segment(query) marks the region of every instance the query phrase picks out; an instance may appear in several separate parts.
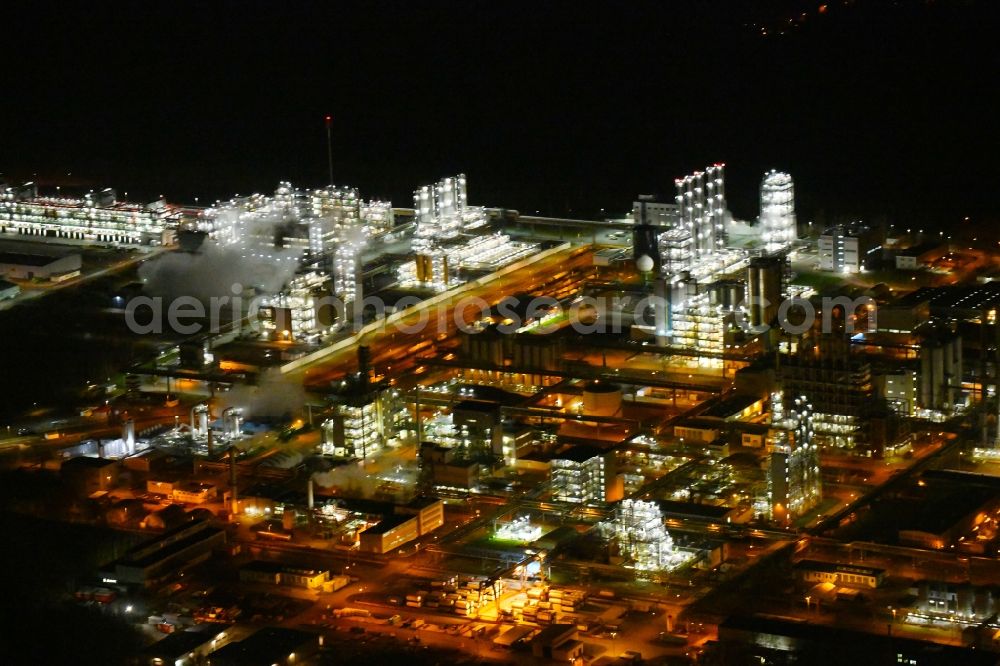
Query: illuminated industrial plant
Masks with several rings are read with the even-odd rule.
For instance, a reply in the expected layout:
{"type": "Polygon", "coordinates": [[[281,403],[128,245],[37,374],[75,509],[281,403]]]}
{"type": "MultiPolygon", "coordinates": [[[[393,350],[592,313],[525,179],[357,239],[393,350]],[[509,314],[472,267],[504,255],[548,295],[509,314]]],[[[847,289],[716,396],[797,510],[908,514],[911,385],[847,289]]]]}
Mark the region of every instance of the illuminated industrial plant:
{"type": "Polygon", "coordinates": [[[456,176],[444,178],[434,185],[425,185],[414,192],[414,206],[416,217],[416,228],[414,236],[414,247],[418,252],[436,246],[443,241],[456,238],[463,233],[486,226],[488,222],[484,208],[467,205],[467,182],[464,173],[456,176]]]}
{"type": "Polygon", "coordinates": [[[726,244],[725,222],[726,208],[724,178],[724,164],[715,164],[705,169],[675,180],[677,193],[675,198],[679,214],[679,227],[690,233],[692,241],[692,252],[697,260],[723,249],[726,244]]]}
{"type": "Polygon", "coordinates": [[[120,244],[170,244],[175,230],[186,214],[183,209],[167,204],[162,198],[147,204],[119,201],[115,190],[107,188],[77,198],[62,196],[40,196],[35,182],[13,187],[4,187],[0,182],[0,233],[83,240],[120,244]]]}
{"type": "Polygon", "coordinates": [[[689,558],[675,547],[672,538],[665,528],[664,520],[659,507],[655,502],[635,500],[623,500],[617,508],[612,527],[613,535],[621,554],[633,569],[644,571],[671,571],[689,558]]]}
{"type": "Polygon", "coordinates": [[[462,174],[420,188],[414,192],[414,204],[416,223],[413,239],[414,259],[399,266],[396,274],[403,287],[421,287],[441,291],[465,282],[462,271],[493,270],[531,255],[538,248],[535,244],[512,241],[507,235],[488,233],[489,220],[485,208],[467,205],[466,177],[462,174]]]}
{"type": "Polygon", "coordinates": [[[294,188],[290,183],[281,182],[272,196],[257,194],[236,198],[209,208],[202,213],[197,229],[208,232],[219,244],[237,246],[244,256],[297,266],[303,261],[332,276],[332,293],[346,305],[359,297],[360,254],[370,239],[392,230],[394,219],[391,204],[381,201],[363,201],[356,189],[331,186],[307,191],[294,188]]]}
{"type": "Polygon", "coordinates": [[[262,299],[259,313],[263,337],[275,341],[284,341],[301,340],[330,331],[343,316],[328,301],[329,289],[326,275],[318,271],[309,271],[294,276],[282,290],[276,294],[266,296],[262,299]]]}
{"type": "Polygon", "coordinates": [[[767,445],[770,452],[768,480],[769,509],[772,520],[783,522],[803,514],[822,500],[822,489],[819,459],[819,448],[813,437],[812,409],[804,397],[795,397],[789,409],[785,408],[783,395],[778,391],[771,395],[772,416],[767,445]]]}
{"type": "Polygon", "coordinates": [[[766,251],[771,252],[788,249],[796,239],[797,233],[794,198],[794,188],[791,175],[773,170],[766,174],[761,185],[760,210],[761,239],[766,251]]]}
{"type": "Polygon", "coordinates": [[[543,533],[542,527],[531,523],[529,516],[525,515],[514,519],[507,523],[500,525],[497,529],[495,535],[497,539],[526,543],[530,543],[540,538],[543,533]]]}

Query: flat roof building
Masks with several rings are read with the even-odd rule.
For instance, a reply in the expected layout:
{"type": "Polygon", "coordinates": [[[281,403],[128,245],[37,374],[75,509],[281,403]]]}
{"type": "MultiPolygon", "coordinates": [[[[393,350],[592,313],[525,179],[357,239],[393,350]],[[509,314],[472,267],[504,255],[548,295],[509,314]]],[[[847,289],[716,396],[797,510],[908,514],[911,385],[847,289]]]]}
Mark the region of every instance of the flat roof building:
{"type": "Polygon", "coordinates": [[[149,586],[180,569],[205,560],[209,557],[213,549],[222,545],[226,542],[225,531],[212,527],[206,521],[196,521],[170,530],[154,539],[132,549],[122,558],[117,560],[107,567],[104,577],[113,579],[119,583],[149,586]]]}
{"type": "Polygon", "coordinates": [[[37,187],[33,182],[25,185],[0,189],[0,233],[16,234],[38,237],[42,240],[52,237],[129,244],[161,243],[172,234],[184,216],[183,209],[169,205],[161,199],[147,204],[139,204],[117,200],[116,192],[110,188],[88,193],[81,197],[53,196],[40,196],[37,187]]]}
{"type": "Polygon", "coordinates": [[[79,275],[82,265],[82,260],[80,254],[70,254],[62,256],[46,254],[18,252],[0,252],[0,276],[14,279],[27,280],[37,279],[58,281],[79,275]]]}
{"type": "Polygon", "coordinates": [[[293,664],[308,663],[308,659],[319,651],[321,640],[319,635],[292,629],[276,627],[267,627],[258,631],[242,641],[230,643],[210,654],[205,662],[209,666],[285,666],[293,664]]]}

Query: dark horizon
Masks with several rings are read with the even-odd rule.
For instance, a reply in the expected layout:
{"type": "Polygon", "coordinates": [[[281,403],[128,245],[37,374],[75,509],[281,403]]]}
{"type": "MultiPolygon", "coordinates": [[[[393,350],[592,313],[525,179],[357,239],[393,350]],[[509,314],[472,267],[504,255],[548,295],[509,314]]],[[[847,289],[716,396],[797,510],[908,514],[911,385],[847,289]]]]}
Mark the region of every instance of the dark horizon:
{"type": "Polygon", "coordinates": [[[164,195],[181,203],[203,202],[252,191],[271,191],[280,179],[315,187],[327,181],[324,114],[334,115],[334,180],[407,208],[414,188],[460,170],[469,176],[470,202],[554,215],[623,214],[640,192],[672,196],[673,178],[716,162],[726,162],[729,205],[739,219],[756,217],[759,180],[768,168],[787,170],[795,180],[800,220],[858,217],[957,229],[965,216],[984,229],[998,218],[989,186],[999,175],[990,150],[995,134],[985,100],[994,57],[987,36],[996,8],[987,2],[851,2],[809,3],[776,0],[763,3],[706,2],[636,3],[576,17],[569,4],[529,5],[372,3],[332,7],[219,4],[180,11],[176,5],[25,5],[11,12],[22,26],[2,46],[12,95],[0,114],[5,129],[0,144],[0,171],[9,182],[32,177],[43,183],[114,187],[135,199],[164,195]]]}

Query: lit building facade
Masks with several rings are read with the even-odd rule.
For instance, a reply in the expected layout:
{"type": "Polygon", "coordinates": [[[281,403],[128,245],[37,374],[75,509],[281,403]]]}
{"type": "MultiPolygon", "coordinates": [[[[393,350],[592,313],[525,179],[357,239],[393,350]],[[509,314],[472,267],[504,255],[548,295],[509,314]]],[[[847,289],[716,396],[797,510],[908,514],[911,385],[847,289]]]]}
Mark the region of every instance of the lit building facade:
{"type": "Polygon", "coordinates": [[[337,322],[341,315],[333,306],[330,298],[329,283],[325,275],[316,270],[295,276],[283,290],[276,294],[263,297],[259,311],[263,336],[271,340],[282,341],[301,340],[318,333],[326,332],[337,322]]]}
{"type": "Polygon", "coordinates": [[[118,244],[154,244],[169,243],[174,232],[186,215],[184,210],[168,204],[161,199],[148,204],[141,204],[118,201],[115,190],[108,188],[76,198],[59,196],[39,196],[38,189],[34,182],[15,187],[0,187],[0,233],[85,240],[118,244]]]}
{"type": "Polygon", "coordinates": [[[296,264],[304,260],[318,263],[322,271],[331,273],[333,295],[346,304],[360,298],[360,255],[370,238],[386,233],[393,228],[394,220],[391,204],[383,201],[363,201],[355,188],[329,186],[312,190],[299,190],[287,182],[281,182],[272,195],[255,194],[230,200],[207,209],[202,214],[196,228],[209,233],[219,244],[237,246],[246,256],[296,264]]]}
{"type": "Polygon", "coordinates": [[[676,192],[675,200],[678,210],[678,226],[691,234],[695,258],[701,258],[723,249],[726,243],[725,222],[726,207],[723,164],[715,164],[705,169],[675,180],[676,192]]]}
{"type": "Polygon", "coordinates": [[[442,291],[463,282],[462,270],[492,270],[526,257],[538,250],[536,245],[511,241],[507,235],[488,233],[489,218],[484,207],[468,206],[466,177],[463,173],[453,177],[444,178],[434,185],[423,186],[414,192],[414,204],[416,223],[413,239],[414,259],[399,266],[397,273],[401,286],[426,288],[442,291]]]}
{"type": "Polygon", "coordinates": [[[863,355],[851,353],[850,341],[841,334],[825,334],[783,341],[779,346],[779,365],[776,375],[784,389],[786,398],[802,396],[813,406],[812,419],[815,440],[823,447],[851,450],[864,448],[868,441],[864,428],[866,421],[866,414],[876,401],[871,364],[863,355]]]}
{"type": "Polygon", "coordinates": [[[793,180],[789,174],[773,170],[766,174],[761,184],[760,199],[760,216],[761,240],[766,250],[770,252],[788,249],[797,238],[797,225],[795,212],[793,180]]]}
{"type": "Polygon", "coordinates": [[[633,569],[644,571],[669,571],[684,561],[684,556],[675,547],[672,538],[665,528],[664,520],[659,505],[654,502],[625,499],[618,506],[613,524],[613,535],[622,556],[633,569]]]}
{"type": "Polygon", "coordinates": [[[322,423],[322,440],[320,450],[322,454],[350,458],[365,458],[382,450],[395,432],[392,404],[394,399],[390,391],[382,390],[370,395],[359,397],[355,400],[346,399],[334,405],[333,416],[322,423]]]}
{"type": "Polygon", "coordinates": [[[875,232],[861,221],[846,225],[836,225],[825,230],[818,240],[819,266],[821,270],[845,273],[857,273],[864,269],[874,253],[879,249],[875,240],[875,232]]]}
{"type": "Polygon", "coordinates": [[[423,186],[414,192],[414,206],[416,217],[416,227],[414,235],[414,247],[418,252],[435,246],[446,240],[457,238],[460,234],[486,226],[487,218],[484,208],[468,206],[467,197],[467,181],[464,173],[456,176],[443,178],[436,184],[423,186]]]}
{"type": "Polygon", "coordinates": [[[551,462],[551,487],[554,500],[585,504],[597,504],[620,499],[620,493],[615,492],[614,452],[600,450],[590,446],[580,445],[554,456],[551,462]]]}
{"type": "Polygon", "coordinates": [[[772,421],[767,443],[769,451],[768,487],[769,505],[772,520],[783,522],[802,515],[822,500],[822,487],[819,460],[819,448],[813,438],[812,410],[805,397],[797,397],[787,405],[780,391],[771,395],[772,421]]]}

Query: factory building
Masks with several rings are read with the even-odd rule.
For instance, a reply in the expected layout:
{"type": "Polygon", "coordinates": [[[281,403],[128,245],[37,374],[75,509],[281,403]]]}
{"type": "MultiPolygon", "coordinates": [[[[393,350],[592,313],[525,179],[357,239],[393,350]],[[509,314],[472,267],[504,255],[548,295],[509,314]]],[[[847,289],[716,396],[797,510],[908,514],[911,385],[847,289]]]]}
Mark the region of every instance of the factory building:
{"type": "Polygon", "coordinates": [[[918,330],[921,340],[919,355],[920,366],[918,406],[921,410],[950,414],[954,412],[960,401],[962,389],[962,341],[960,336],[947,327],[928,325],[918,330]]]}
{"type": "MultiPolygon", "coordinates": [[[[435,498],[417,498],[407,504],[393,505],[384,505],[381,516],[373,526],[369,527],[359,534],[361,551],[384,554],[428,534],[444,524],[443,502],[435,498]]],[[[350,501],[346,504],[350,509],[350,501]]]]}
{"type": "Polygon", "coordinates": [[[742,299],[742,294],[737,294],[731,289],[720,297],[720,291],[727,291],[722,288],[704,292],[692,298],[678,308],[671,302],[670,309],[670,326],[666,336],[669,345],[702,353],[696,360],[700,367],[723,367],[721,356],[727,347],[734,342],[733,335],[737,329],[735,308],[742,299]]]}
{"type": "Polygon", "coordinates": [[[755,328],[763,326],[773,326],[776,320],[779,308],[784,297],[788,267],[787,257],[783,255],[770,255],[751,258],[747,270],[747,313],[750,325],[755,328]]]}
{"type": "Polygon", "coordinates": [[[455,405],[452,410],[452,421],[458,440],[458,455],[462,458],[490,466],[499,463],[503,456],[503,437],[501,413],[499,403],[485,400],[463,400],[455,405]]]}
{"type": "Polygon", "coordinates": [[[797,237],[797,226],[794,199],[794,186],[790,175],[772,170],[765,175],[761,185],[760,204],[760,225],[761,241],[768,252],[788,250],[797,237]]]}
{"type": "Polygon", "coordinates": [[[880,250],[875,231],[860,221],[845,225],[835,225],[825,230],[820,237],[818,244],[819,266],[821,270],[845,273],[857,273],[869,267],[871,262],[877,258],[880,250]]]}
{"type": "Polygon", "coordinates": [[[867,413],[876,401],[871,364],[863,355],[851,353],[850,340],[839,334],[821,334],[807,336],[781,345],[775,377],[783,388],[786,400],[802,396],[813,406],[812,420],[815,439],[819,446],[872,453],[885,442],[872,441],[865,427],[867,413]]]}
{"type": "Polygon", "coordinates": [[[798,578],[808,584],[826,583],[841,587],[870,590],[881,587],[886,577],[886,571],[880,568],[841,564],[816,560],[801,560],[795,564],[794,568],[798,578]]]}
{"type": "Polygon", "coordinates": [[[725,226],[726,206],[724,180],[724,164],[715,164],[705,169],[675,180],[676,192],[675,201],[678,209],[679,227],[690,233],[692,240],[692,249],[696,260],[711,255],[724,248],[726,243],[725,226]]]}
{"type": "Polygon", "coordinates": [[[436,184],[423,186],[414,192],[414,206],[416,218],[416,229],[414,235],[414,247],[418,252],[446,240],[456,238],[463,233],[487,226],[487,219],[484,208],[469,206],[467,199],[467,181],[464,173],[456,176],[443,178],[436,184]]]}
{"type": "Polygon", "coordinates": [[[183,209],[166,204],[162,199],[145,205],[117,200],[117,193],[110,188],[88,193],[78,198],[59,196],[41,196],[34,182],[14,187],[0,187],[0,233],[47,238],[62,238],[121,244],[158,244],[167,242],[184,217],[183,209]]]}
{"type": "Polygon", "coordinates": [[[479,480],[481,469],[481,463],[468,460],[459,456],[456,448],[430,442],[422,442],[420,449],[420,459],[421,473],[431,485],[451,488],[470,489],[476,486],[479,480]]]}
{"type": "Polygon", "coordinates": [[[424,287],[440,291],[462,283],[467,280],[463,275],[468,272],[488,273],[534,254],[538,245],[513,241],[505,234],[484,234],[478,235],[469,235],[440,244],[414,240],[414,248],[418,251],[413,260],[401,264],[397,270],[398,279],[403,287],[424,287]]]}
{"type": "Polygon", "coordinates": [[[917,408],[918,382],[918,373],[911,368],[900,368],[881,374],[881,380],[883,384],[881,393],[898,414],[905,416],[915,416],[917,408]]]}
{"type": "Polygon", "coordinates": [[[769,450],[768,487],[770,516],[775,522],[784,523],[807,512],[822,499],[822,490],[819,461],[819,448],[813,440],[812,409],[804,397],[795,398],[786,407],[785,399],[779,391],[772,394],[772,426],[768,433],[767,445],[769,450]]]}
{"type": "Polygon", "coordinates": [[[185,523],[153,539],[130,550],[125,556],[109,565],[103,576],[119,583],[139,585],[149,587],[180,569],[205,560],[211,555],[212,550],[225,545],[226,537],[224,530],[212,527],[203,520],[185,523]]]}
{"type": "Polygon", "coordinates": [[[66,483],[83,496],[88,496],[96,492],[112,490],[118,483],[119,466],[116,461],[103,458],[81,456],[64,461],[60,468],[60,474],[66,483]]]}
{"type": "Polygon", "coordinates": [[[277,562],[265,561],[254,561],[240,568],[239,577],[242,582],[263,583],[275,585],[283,585],[313,590],[321,589],[330,578],[329,570],[292,567],[277,562]]]}
{"type": "Polygon", "coordinates": [[[363,201],[356,189],[330,186],[313,190],[299,190],[287,182],[281,182],[272,195],[256,194],[232,199],[203,211],[196,226],[197,230],[207,233],[220,244],[237,248],[245,255],[297,266],[304,259],[317,262],[321,272],[332,275],[332,293],[345,304],[360,298],[360,253],[370,238],[392,231],[395,217],[390,204],[382,201],[363,201]]]}
{"type": "Polygon", "coordinates": [[[587,445],[576,445],[553,456],[551,462],[551,487],[554,500],[584,504],[597,504],[616,501],[622,498],[622,486],[616,472],[614,452],[587,445]]]}
{"type": "Polygon", "coordinates": [[[626,499],[619,503],[611,527],[616,544],[623,560],[634,569],[645,571],[669,571],[684,561],[685,557],[675,547],[672,538],[665,528],[664,518],[657,503],[626,499]]]}
{"type": "Polygon", "coordinates": [[[395,416],[399,410],[398,393],[390,389],[383,383],[373,381],[369,348],[362,346],[358,348],[358,372],[345,378],[331,398],[332,416],[321,424],[322,438],[319,451],[325,455],[352,458],[364,458],[382,449],[395,434],[395,416]]]}
{"type": "Polygon", "coordinates": [[[225,630],[229,625],[212,624],[198,625],[196,630],[177,631],[143,649],[137,662],[143,666],[195,666],[205,663],[206,656],[213,651],[221,648],[229,641],[225,630]]]}
{"type": "Polygon", "coordinates": [[[279,627],[264,627],[242,641],[232,642],[209,654],[204,663],[208,666],[247,666],[248,664],[270,666],[291,666],[310,662],[319,651],[322,643],[322,636],[314,633],[279,627]]]}
{"type": "Polygon", "coordinates": [[[330,331],[346,314],[334,305],[332,295],[329,289],[330,283],[324,273],[317,271],[310,271],[294,276],[279,293],[262,298],[258,315],[261,322],[262,334],[265,338],[274,341],[297,341],[307,339],[330,331]]]}
{"type": "Polygon", "coordinates": [[[489,221],[485,208],[468,205],[467,182],[464,173],[453,177],[442,178],[437,184],[424,186],[414,191],[415,227],[413,239],[414,259],[399,266],[397,272],[400,283],[405,287],[421,287],[441,291],[464,281],[461,271],[492,271],[526,257],[537,251],[537,245],[512,241],[507,235],[486,233],[489,221]]]}
{"type": "Polygon", "coordinates": [[[82,264],[81,254],[54,255],[48,254],[0,251],[0,277],[22,280],[43,280],[55,282],[71,279],[80,275],[82,264]]]}
{"type": "Polygon", "coordinates": [[[321,448],[322,454],[351,458],[366,458],[382,449],[392,428],[384,401],[384,394],[380,392],[351,399],[345,398],[335,404],[333,416],[322,423],[323,437],[321,448]]]}

